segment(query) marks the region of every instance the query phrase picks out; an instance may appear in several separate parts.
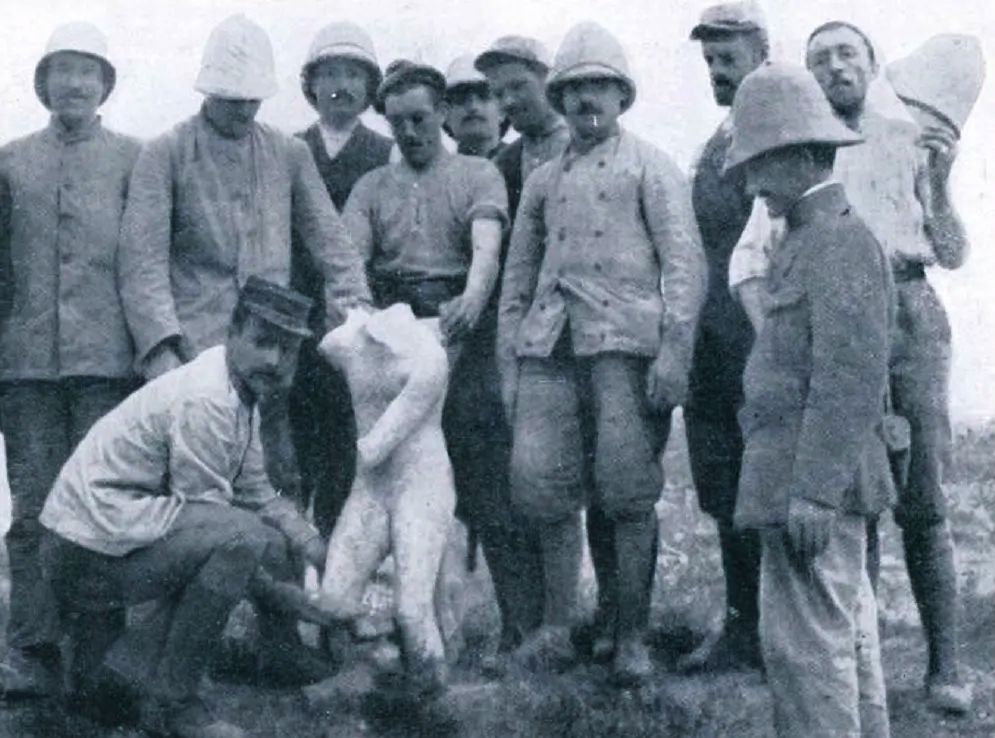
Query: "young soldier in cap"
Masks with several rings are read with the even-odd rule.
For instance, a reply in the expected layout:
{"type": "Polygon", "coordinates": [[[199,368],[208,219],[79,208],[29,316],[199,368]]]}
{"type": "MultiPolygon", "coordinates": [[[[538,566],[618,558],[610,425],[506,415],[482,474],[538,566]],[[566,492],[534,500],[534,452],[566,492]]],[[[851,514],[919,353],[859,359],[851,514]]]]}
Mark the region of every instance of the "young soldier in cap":
{"type": "MultiPolygon", "coordinates": [[[[291,276],[291,233],[297,235],[323,278],[327,314],[332,324],[340,320],[342,303],[369,300],[361,261],[328,196],[305,143],[254,121],[262,101],[276,92],[272,48],[264,30],[240,14],[222,21],[210,34],[195,87],[207,97],[197,115],[144,146],[133,173],[123,223],[119,269],[123,279],[122,299],[143,374],[152,379],[224,339],[227,317],[237,300],[239,286],[254,273],[286,286],[291,276]]],[[[292,496],[300,484],[288,427],[286,392],[263,402],[268,467],[275,485],[292,496]]]]}
{"type": "Polygon", "coordinates": [[[56,28],[35,71],[35,91],[52,116],[46,128],[0,148],[0,258],[9,268],[0,298],[0,402],[14,515],[6,539],[11,571],[10,615],[7,624],[7,653],[0,667],[0,697],[12,698],[47,694],[56,687],[59,636],[51,594],[40,576],[37,559],[41,530],[37,519],[47,493],[67,456],[93,423],[127,395],[134,383],[132,345],[120,304],[115,263],[118,253],[120,224],[131,170],[139,152],[139,142],[103,128],[97,111],[115,87],[115,69],[108,60],[106,38],[88,23],[72,23],[56,28]]]}
{"type": "MultiPolygon", "coordinates": [[[[341,212],[355,183],[367,172],[388,163],[393,140],[366,127],[358,116],[371,105],[382,76],[371,39],[364,30],[349,22],[334,22],[317,31],[300,76],[303,95],[318,112],[320,119],[298,135],[308,145],[324,185],[337,211],[341,212]]],[[[298,371],[290,397],[291,422],[306,498],[313,502],[314,519],[322,533],[328,536],[351,488],[355,465],[355,426],[350,395],[343,376],[318,355],[316,341],[306,340],[302,347],[298,371]]],[[[325,334],[324,278],[301,238],[294,238],[292,245],[291,285],[312,299],[318,308],[312,318],[312,329],[317,337],[325,334]]]]}
{"type": "Polygon", "coordinates": [[[245,596],[253,599],[260,617],[260,667],[266,677],[285,683],[314,681],[329,674],[323,662],[301,644],[296,628],[297,617],[318,616],[302,590],[292,583],[302,560],[321,564],[325,548],[318,532],[297,513],[292,502],[276,494],[264,471],[260,434],[259,399],[291,382],[301,340],[308,335],[309,299],[252,275],[239,293],[223,345],[208,348],[191,361],[149,382],[94,425],[65,464],[46,502],[40,521],[52,532],[43,551],[44,568],[58,600],[71,642],[70,694],[82,708],[95,709],[102,700],[119,711],[125,708],[113,695],[115,685],[140,696],[140,726],[151,732],[183,738],[240,738],[245,732],[213,716],[197,695],[200,678],[214,654],[231,609],[245,596]],[[144,621],[126,626],[125,607],[154,599],[160,602],[144,621]]]}
{"type": "Polygon", "coordinates": [[[457,153],[494,159],[505,147],[501,140],[507,128],[507,122],[503,119],[498,102],[492,94],[487,78],[474,67],[474,56],[464,55],[453,60],[446,72],[446,99],[449,109],[444,130],[457,142],[457,153]]]}
{"type": "Polygon", "coordinates": [[[638,683],[652,672],[645,637],[656,556],[657,524],[654,507],[663,486],[658,456],[669,432],[670,409],[684,400],[696,318],[704,295],[706,268],[685,181],[668,156],[619,127],[617,117],[631,106],[636,92],[620,43],[600,26],[588,22],[571,28],[559,51],[546,89],[551,106],[566,117],[572,136],[566,151],[535,171],[526,182],[514,230],[501,292],[499,343],[504,402],[513,427],[512,498],[541,530],[546,602],[543,626],[516,651],[514,660],[529,668],[563,668],[575,657],[569,631],[575,608],[582,546],[580,516],[588,486],[605,516],[606,538],[613,546],[618,591],[609,620],[615,624],[614,674],[622,683],[638,683]]]}
{"type": "MultiPolygon", "coordinates": [[[[692,200],[709,268],[708,290],[699,323],[684,414],[692,472],[700,506],[717,521],[726,593],[725,623],[720,635],[708,639],[679,665],[685,669],[720,670],[739,667],[756,668],[761,664],[757,628],[757,591],[759,572],[759,542],[755,532],[733,530],[733,518],[743,444],[736,414],[742,403],[742,375],[754,333],[745,311],[728,290],[728,262],[752,210],[753,198],[746,191],[743,171],[723,172],[725,156],[731,142],[732,122],[728,115],[705,145],[693,169],[692,200]]],[[[768,41],[764,18],[757,4],[749,1],[707,7],[689,37],[700,42],[703,58],[708,66],[715,102],[729,108],[741,80],[768,58],[768,41]]]]}
{"type": "MultiPolygon", "coordinates": [[[[939,126],[921,134],[913,124],[886,118],[865,106],[868,86],[879,71],[873,45],[860,29],[843,22],[828,22],[810,35],[806,61],[839,119],[865,139],[864,145],[840,152],[834,172],[890,259],[897,288],[898,318],[893,336],[890,369],[891,398],[895,413],[906,418],[911,425],[911,461],[907,481],[899,485],[895,518],[902,530],[907,570],[925,631],[929,657],[926,684],[930,704],[936,709],[963,712],[970,707],[971,693],[960,672],[958,650],[958,599],[953,543],[946,517],[946,503],[941,482],[950,451],[949,389],[950,329],[944,309],[924,275],[926,266],[935,264],[951,270],[962,265],[969,251],[965,231],[949,197],[948,178],[956,155],[955,132],[939,126]]],[[[748,304],[751,292],[763,288],[767,262],[761,246],[767,239],[753,234],[737,247],[737,267],[730,270],[730,281],[748,304]]],[[[763,234],[771,228],[762,224],[746,232],[763,234]]]]}
{"type": "Polygon", "coordinates": [[[438,317],[453,363],[443,417],[443,429],[455,476],[458,516],[479,536],[500,597],[507,585],[499,574],[515,570],[507,562],[516,544],[505,492],[510,442],[504,437],[503,419],[494,412],[499,404],[493,361],[493,327],[487,332],[488,307],[498,274],[502,231],[507,221],[507,197],[501,177],[489,160],[449,153],[442,147],[442,127],[447,114],[445,77],[432,67],[397,61],[389,67],[378,92],[376,107],[388,119],[403,160],[369,172],[357,183],[346,206],[343,217],[366,261],[376,307],[385,307],[398,302],[408,303],[417,317],[438,317]]]}
{"type": "Polygon", "coordinates": [[[768,286],[768,314],[755,341],[744,375],[744,405],[740,413],[745,443],[735,519],[737,527],[760,530],[762,549],[760,588],[760,634],[768,680],[774,696],[775,730],[782,737],[888,736],[889,728],[877,633],[876,608],[866,566],[866,521],[887,508],[894,494],[881,430],[887,382],[891,289],[890,269],[878,243],[847,201],[843,186],[831,180],[836,149],[862,140],[835,117],[808,71],[786,65],[767,65],[746,76],[733,104],[733,138],[726,160],[728,168],[745,167],[748,192],[763,199],[772,216],[786,217],[787,234],[773,255],[768,286]]]}

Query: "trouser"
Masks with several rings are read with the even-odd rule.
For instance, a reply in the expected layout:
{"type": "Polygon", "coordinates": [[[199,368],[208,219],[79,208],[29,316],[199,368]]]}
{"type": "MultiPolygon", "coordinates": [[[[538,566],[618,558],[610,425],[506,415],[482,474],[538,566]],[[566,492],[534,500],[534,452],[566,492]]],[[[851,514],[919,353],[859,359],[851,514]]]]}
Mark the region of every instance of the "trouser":
{"type": "Polygon", "coordinates": [[[79,546],[50,533],[44,549],[44,567],[70,635],[69,691],[85,693],[98,668],[103,664],[137,691],[167,700],[181,700],[195,693],[200,679],[215,652],[231,609],[247,595],[254,597],[263,620],[290,616],[275,615],[267,608],[266,581],[290,579],[294,572],[284,535],[251,512],[227,506],[204,503],[186,503],[166,535],[154,543],[123,556],[107,556],[79,546]],[[125,607],[155,600],[157,604],[145,619],[126,628],[125,607]]]}
{"type": "Polygon", "coordinates": [[[312,505],[314,522],[323,535],[329,536],[351,489],[355,471],[356,430],[350,392],[344,375],[324,361],[318,353],[314,341],[302,346],[298,370],[290,396],[289,409],[293,442],[300,468],[304,508],[312,505]]]}
{"type": "MultiPolygon", "coordinates": [[[[509,472],[511,449],[511,434],[504,416],[494,350],[496,323],[496,307],[492,302],[475,331],[465,342],[456,365],[452,370],[443,415],[443,430],[453,469],[457,496],[456,515],[471,531],[471,540],[479,538],[490,572],[502,620],[502,645],[513,645],[541,623],[543,606],[541,557],[538,531],[513,510],[510,493],[509,472]]],[[[459,294],[463,288],[462,279],[408,280],[378,277],[371,284],[378,307],[385,307],[395,302],[409,303],[417,317],[437,316],[441,304],[459,294]]]]}
{"type": "Polygon", "coordinates": [[[761,531],[762,553],[760,588],[760,635],[767,676],[773,695],[775,730],[783,738],[886,738],[889,733],[887,707],[878,636],[876,604],[865,565],[865,518],[855,515],[839,514],[827,548],[811,562],[802,562],[792,549],[787,533],[781,528],[761,531]]]}
{"type": "Polygon", "coordinates": [[[368,582],[389,552],[393,554],[395,565],[395,608],[408,659],[444,661],[445,651],[435,611],[435,590],[453,518],[455,494],[450,480],[424,479],[398,480],[390,480],[381,485],[378,472],[358,473],[352,491],[345,504],[329,543],[322,586],[324,608],[345,621],[364,614],[363,596],[368,582]]]}
{"type": "Polygon", "coordinates": [[[564,624],[575,601],[575,575],[565,576],[578,557],[579,539],[569,531],[577,525],[580,508],[589,501],[593,525],[592,548],[603,564],[599,578],[601,617],[611,621],[618,615],[617,631],[637,631],[645,626],[652,580],[656,530],[654,506],[663,486],[659,458],[669,432],[669,413],[657,413],[648,406],[645,393],[648,358],[612,353],[576,358],[564,339],[549,358],[526,358],[521,361],[516,409],[512,469],[512,498],[517,508],[543,530],[543,563],[546,573],[546,622],[564,624]],[[554,550],[557,539],[571,550],[554,550]]]}
{"type": "Polygon", "coordinates": [[[7,628],[7,643],[14,648],[26,648],[58,642],[59,638],[58,618],[50,590],[41,574],[38,553],[43,528],[38,519],[48,494],[64,462],[92,425],[125,398],[134,387],[130,380],[80,377],[51,381],[12,381],[0,383],[0,420],[6,445],[7,469],[12,501],[12,522],[6,537],[11,576],[10,613],[7,628]]]}
{"type": "Polygon", "coordinates": [[[951,448],[951,427],[948,408],[951,335],[946,313],[930,284],[923,278],[896,281],[898,309],[892,344],[890,368],[891,395],[895,412],[908,420],[911,432],[910,464],[907,483],[898,487],[898,503],[894,512],[896,521],[902,530],[907,570],[923,624],[929,652],[928,676],[947,681],[958,681],[958,598],[953,541],[947,521],[946,499],[942,484],[944,466],[949,463],[951,448]]]}

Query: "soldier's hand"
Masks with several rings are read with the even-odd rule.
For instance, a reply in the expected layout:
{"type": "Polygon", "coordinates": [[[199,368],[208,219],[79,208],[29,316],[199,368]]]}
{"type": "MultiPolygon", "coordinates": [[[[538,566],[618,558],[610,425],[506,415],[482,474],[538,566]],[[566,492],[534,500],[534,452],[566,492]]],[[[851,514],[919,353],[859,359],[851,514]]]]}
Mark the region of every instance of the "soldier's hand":
{"type": "Polygon", "coordinates": [[[439,309],[440,327],[447,343],[454,343],[464,338],[475,328],[483,311],[484,304],[466,294],[462,294],[442,304],[439,309]]]}
{"type": "Polygon", "coordinates": [[[796,553],[805,561],[810,562],[825,549],[829,542],[837,515],[836,509],[813,501],[799,498],[790,500],[788,515],[788,532],[792,547],[796,553]]]}
{"type": "Polygon", "coordinates": [[[661,410],[683,404],[686,398],[688,387],[687,367],[669,351],[664,351],[655,358],[649,369],[647,379],[647,398],[652,407],[661,410]]]}
{"type": "Polygon", "coordinates": [[[956,135],[953,131],[941,126],[926,126],[919,137],[918,144],[928,150],[928,170],[931,184],[935,187],[944,187],[947,182],[958,152],[956,135]]]}
{"type": "Polygon", "coordinates": [[[307,563],[315,567],[320,574],[323,571],[326,558],[327,544],[321,536],[316,536],[308,540],[303,547],[301,553],[301,558],[307,563]]]}

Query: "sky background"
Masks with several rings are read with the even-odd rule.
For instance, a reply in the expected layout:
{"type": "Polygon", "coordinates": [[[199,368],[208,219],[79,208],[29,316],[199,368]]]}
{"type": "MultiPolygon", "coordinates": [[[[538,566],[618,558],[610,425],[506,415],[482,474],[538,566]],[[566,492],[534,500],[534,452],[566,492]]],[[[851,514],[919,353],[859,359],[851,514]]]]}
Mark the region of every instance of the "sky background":
{"type": "MultiPolygon", "coordinates": [[[[243,12],[268,30],[274,46],[280,91],[261,108],[260,119],[290,131],[300,130],[316,117],[300,93],[298,74],[315,31],[337,18],[361,24],[372,35],[382,67],[399,55],[443,67],[458,54],[481,51],[497,36],[514,33],[539,37],[554,51],[566,30],[575,22],[592,18],[608,28],[624,43],[638,91],[635,107],[623,118],[624,125],[661,147],[685,168],[725,113],[714,105],[698,45],[686,38],[707,0],[633,0],[622,2],[565,0],[486,2],[482,0],[383,0],[351,3],[305,0],[33,0],[3,0],[0,65],[6,72],[0,86],[0,143],[44,126],[48,115],[34,96],[32,73],[52,29],[62,21],[90,20],[109,36],[110,54],[118,72],[118,86],[102,112],[107,126],[147,139],[195,112],[201,98],[192,88],[204,44],[213,25],[232,13],[243,12]]],[[[953,197],[966,223],[973,250],[966,266],[954,273],[933,269],[930,276],[946,304],[954,330],[952,405],[955,419],[966,422],[995,418],[995,305],[995,222],[993,218],[995,157],[991,134],[995,129],[995,94],[989,81],[963,134],[952,181],[953,197]]],[[[937,32],[971,33],[981,37],[987,59],[995,59],[995,6],[991,0],[765,0],[774,59],[802,63],[805,38],[816,25],[833,18],[851,21],[867,31],[886,60],[900,58],[937,32]]],[[[382,122],[368,113],[371,124],[382,129],[382,122]]]]}

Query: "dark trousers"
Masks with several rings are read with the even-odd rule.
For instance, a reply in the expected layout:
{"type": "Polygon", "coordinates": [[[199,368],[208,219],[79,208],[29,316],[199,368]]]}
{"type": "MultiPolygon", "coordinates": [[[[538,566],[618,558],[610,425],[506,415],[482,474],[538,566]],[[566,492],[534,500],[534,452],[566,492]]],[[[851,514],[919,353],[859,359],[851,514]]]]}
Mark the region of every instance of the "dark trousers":
{"type": "Polygon", "coordinates": [[[350,392],[344,375],[322,359],[314,342],[310,341],[301,348],[298,370],[289,399],[290,425],[301,477],[303,506],[313,505],[314,522],[325,537],[330,534],[350,492],[355,474],[357,434],[350,392]]]}
{"type": "Polygon", "coordinates": [[[6,445],[7,469],[12,501],[12,522],[6,538],[11,574],[10,614],[7,626],[7,641],[11,648],[23,648],[58,642],[59,637],[58,620],[50,591],[41,575],[38,554],[42,531],[38,518],[55,479],[72,451],[93,424],[125,398],[135,385],[129,380],[81,377],[52,381],[12,381],[0,383],[0,421],[6,445]]]}
{"type": "Polygon", "coordinates": [[[164,699],[177,700],[192,695],[219,642],[230,611],[243,598],[254,594],[253,587],[260,567],[275,579],[287,579],[294,574],[284,536],[251,512],[232,507],[205,503],[186,503],[168,533],[155,543],[122,556],[107,556],[79,546],[51,533],[47,536],[42,557],[45,571],[70,638],[69,689],[84,694],[98,667],[106,666],[138,691],[151,693],[164,699]],[[157,604],[145,619],[126,628],[126,607],[155,600],[157,604]]]}

